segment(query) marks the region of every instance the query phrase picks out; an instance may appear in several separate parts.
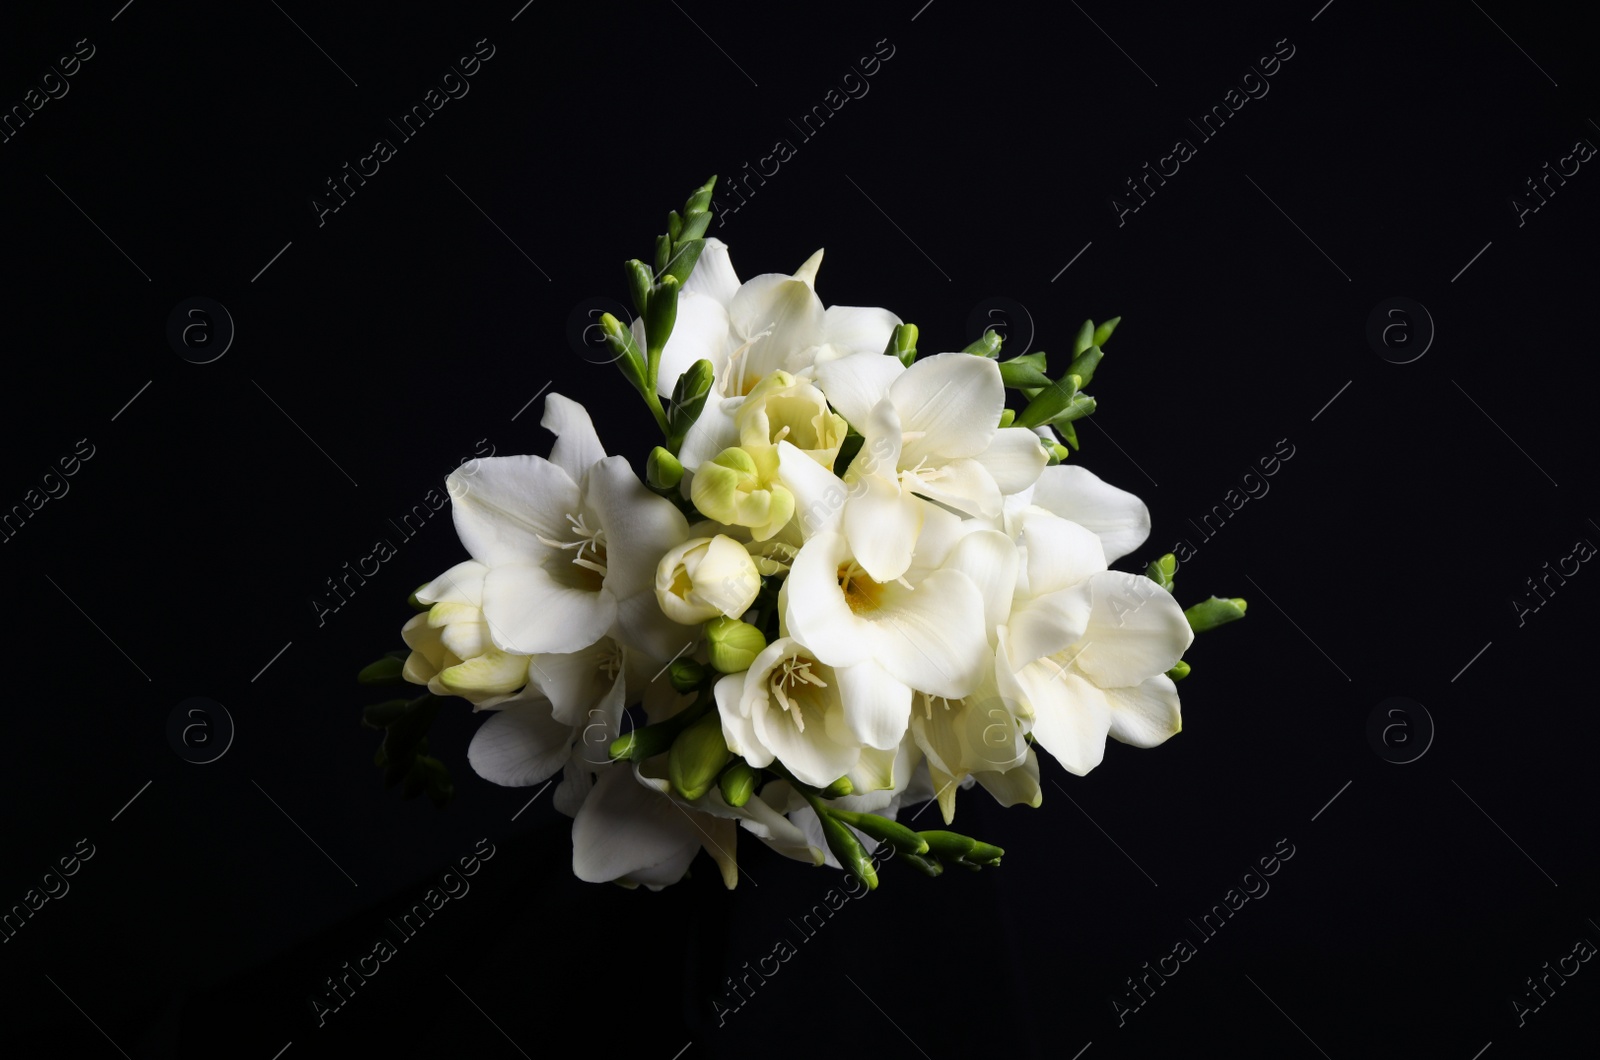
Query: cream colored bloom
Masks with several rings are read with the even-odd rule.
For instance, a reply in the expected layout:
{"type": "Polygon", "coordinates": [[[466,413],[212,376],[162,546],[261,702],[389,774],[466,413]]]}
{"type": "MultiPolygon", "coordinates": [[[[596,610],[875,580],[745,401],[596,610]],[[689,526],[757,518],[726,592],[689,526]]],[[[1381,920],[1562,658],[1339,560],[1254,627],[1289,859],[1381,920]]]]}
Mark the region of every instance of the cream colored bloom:
{"type": "Polygon", "coordinates": [[[752,558],[744,546],[732,538],[721,534],[710,538],[694,538],[668,551],[658,564],[655,581],[656,596],[663,612],[677,623],[695,626],[718,616],[737,618],[751,606],[760,589],[760,575],[752,558]]]}

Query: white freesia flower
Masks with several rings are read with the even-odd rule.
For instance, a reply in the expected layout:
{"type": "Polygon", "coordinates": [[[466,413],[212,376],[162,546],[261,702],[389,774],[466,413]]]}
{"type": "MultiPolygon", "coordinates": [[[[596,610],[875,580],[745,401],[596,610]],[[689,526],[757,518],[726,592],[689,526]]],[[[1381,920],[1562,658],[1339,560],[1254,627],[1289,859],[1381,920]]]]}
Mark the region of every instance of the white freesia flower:
{"type": "Polygon", "coordinates": [[[1179,701],[1174,682],[1166,675],[1194,639],[1184,612],[1169,593],[1145,576],[1105,570],[1056,590],[1038,568],[1030,572],[1034,596],[1016,609],[1000,638],[1010,676],[1010,690],[1032,712],[1032,736],[1073,774],[1085,775],[1102,761],[1107,735],[1134,746],[1154,747],[1182,729],[1179,701]]]}
{"type": "Polygon", "coordinates": [[[1148,508],[1139,497],[1105,482],[1082,466],[1061,464],[1044,468],[1033,485],[1006,498],[1005,511],[1008,521],[1016,513],[1029,509],[1044,510],[1083,526],[1100,538],[1106,562],[1111,563],[1131,553],[1147,540],[1152,525],[1148,508]]]}
{"type": "Polygon", "coordinates": [[[760,590],[760,573],[745,546],[728,536],[720,534],[710,538],[694,538],[669,550],[661,559],[656,571],[655,590],[659,604],[669,618],[684,625],[697,625],[720,615],[736,619],[751,606],[760,590]]]}
{"type": "MultiPolygon", "coordinates": [[[[861,755],[861,742],[856,738],[846,714],[839,675],[793,639],[782,636],[767,646],[744,673],[727,675],[717,682],[715,693],[725,744],[755,768],[764,768],[777,759],[802,782],[824,788],[855,767],[861,755]]],[[[909,690],[905,690],[906,710],[909,706],[909,690]]]]}
{"type": "Polygon", "coordinates": [[[661,555],[687,537],[687,521],[672,503],[647,491],[623,457],[606,457],[583,406],[555,394],[548,395],[542,424],[559,435],[549,460],[530,455],[480,459],[473,474],[458,470],[448,480],[458,536],[473,558],[487,567],[482,590],[482,609],[494,647],[513,653],[573,652],[595,643],[616,625],[624,641],[664,658],[676,651],[681,630],[662,614],[654,593],[655,568],[661,555]]]}
{"type": "Polygon", "coordinates": [[[959,512],[992,518],[1001,514],[1003,496],[1032,486],[1048,460],[1031,430],[996,426],[1004,406],[1004,389],[996,362],[960,352],[923,357],[907,369],[890,356],[861,354],[821,364],[816,377],[829,400],[864,437],[864,444],[844,477],[852,489],[844,509],[843,530],[863,565],[879,581],[899,577],[910,563],[910,548],[923,508],[917,497],[929,498],[959,512]]]}
{"type": "Polygon", "coordinates": [[[402,639],[412,651],[403,665],[402,676],[409,682],[426,685],[437,696],[459,695],[479,706],[517,691],[528,683],[529,663],[527,656],[508,653],[494,646],[481,608],[483,585],[488,568],[475,561],[467,561],[454,566],[416,591],[418,600],[432,605],[428,611],[414,616],[401,628],[402,639]]]}

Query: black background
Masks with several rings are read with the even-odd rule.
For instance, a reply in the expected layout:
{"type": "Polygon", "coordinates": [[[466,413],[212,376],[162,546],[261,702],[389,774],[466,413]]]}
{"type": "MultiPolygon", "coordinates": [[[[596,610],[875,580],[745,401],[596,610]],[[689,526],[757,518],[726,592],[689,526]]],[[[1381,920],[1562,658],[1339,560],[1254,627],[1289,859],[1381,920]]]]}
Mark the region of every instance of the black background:
{"type": "Polygon", "coordinates": [[[84,837],[96,853],[0,951],[3,1027],[25,1055],[132,1056],[526,1055],[576,1047],[604,1055],[956,1055],[1549,1056],[1592,1049],[1600,967],[1586,963],[1520,1024],[1510,1000],[1584,938],[1598,943],[1590,566],[1519,618],[1512,601],[1583,539],[1599,542],[1589,440],[1596,177],[1587,163],[1521,224],[1511,198],[1581,139],[1596,140],[1591,32],[1575,10],[1489,4],[972,5],[530,4],[236,5],[108,0],[8,14],[0,55],[7,109],[80,39],[95,47],[69,86],[0,146],[7,396],[0,503],[8,512],[86,437],[94,456],[1,546],[8,600],[0,904],[10,908],[84,837]],[[1085,779],[1047,763],[1043,807],[1002,811],[980,792],[964,795],[956,825],[1008,848],[998,871],[928,880],[896,865],[803,944],[792,924],[840,880],[742,844],[745,880],[729,894],[703,858],[687,881],[658,894],[578,883],[570,874],[570,822],[533,793],[483,783],[464,762],[476,720],[462,704],[431,735],[459,788],[446,811],[382,788],[354,671],[397,643],[407,592],[464,556],[442,512],[320,625],[313,601],[467,456],[549,451],[533,396],[546,387],[588,403],[609,450],[643,460],[651,420],[612,369],[585,361],[568,342],[569,315],[588,298],[626,298],[619,262],[648,255],[668,209],[713,171],[727,183],[785,138],[797,153],[717,226],[742,277],[792,269],[821,245],[823,301],[886,306],[920,326],[924,351],[961,348],[988,298],[1011,299],[1009,348],[1065,349],[1082,318],[1125,317],[1099,375],[1080,462],[1148,501],[1156,529],[1128,566],[1188,540],[1198,551],[1177,575],[1179,600],[1246,596],[1249,619],[1198,639],[1183,692],[1185,732],[1155,751],[1113,747],[1085,779]],[[458,898],[319,1027],[306,999],[485,836],[496,851],[458,898]],[[224,758],[194,766],[168,746],[167,714],[190,695],[222,702],[238,729],[224,758]],[[168,312],[191,295],[225,304],[238,332],[220,360],[189,364],[165,340],[168,312]],[[1367,342],[1368,312],[1394,295],[1425,305],[1437,332],[1421,359],[1395,365],[1367,342]],[[1437,731],[1419,761],[1385,762],[1366,735],[1369,715],[1393,695],[1422,703],[1437,731]],[[402,144],[387,127],[481,39],[495,48],[462,97],[402,144]],[[1282,839],[1295,853],[1214,940],[1189,927],[1282,839]],[[1277,44],[1293,55],[1210,141],[1189,126],[1277,44]],[[383,135],[399,153],[320,226],[312,198],[383,135]],[[1284,440],[1295,455],[1208,541],[1191,527],[1284,440]],[[893,55],[811,140],[792,126],[880,42],[893,55]],[[784,938],[801,951],[719,1026],[724,979],[784,938]],[[1198,153],[1121,224],[1110,199],[1183,136],[1198,153]],[[1200,950],[1121,1023],[1109,999],[1182,937],[1200,950]]]}

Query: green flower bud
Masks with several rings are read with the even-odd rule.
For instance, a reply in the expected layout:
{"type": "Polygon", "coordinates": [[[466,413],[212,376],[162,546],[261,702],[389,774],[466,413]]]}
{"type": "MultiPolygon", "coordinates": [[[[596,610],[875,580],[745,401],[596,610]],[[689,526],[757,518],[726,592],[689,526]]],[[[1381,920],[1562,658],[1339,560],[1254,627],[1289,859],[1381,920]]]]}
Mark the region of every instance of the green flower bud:
{"type": "Polygon", "coordinates": [[[1073,356],[1076,357],[1094,344],[1095,327],[1092,320],[1085,320],[1081,326],[1074,340],[1073,351],[1073,356]]]}
{"type": "Polygon", "coordinates": [[[1003,428],[1011,426],[1015,418],[1015,410],[1007,408],[1002,410],[1000,418],[998,423],[998,427],[1003,428]]]}
{"type": "Polygon", "coordinates": [[[1109,339],[1121,320],[1120,315],[1102,323],[1095,329],[1092,339],[1093,345],[1103,347],[1109,339]]]}
{"type": "Polygon", "coordinates": [[[963,352],[992,359],[997,358],[1003,341],[999,332],[991,328],[986,330],[980,338],[967,346],[963,352]]]}
{"type": "Polygon", "coordinates": [[[969,837],[943,830],[928,830],[917,834],[928,844],[929,852],[939,857],[955,860],[965,859],[978,843],[969,837]]]}
{"type": "Polygon", "coordinates": [[[913,854],[902,854],[902,859],[918,871],[930,877],[935,877],[943,873],[943,865],[935,858],[913,854]]]}
{"type": "Polygon", "coordinates": [[[758,779],[756,771],[741,759],[737,759],[724,771],[719,779],[720,790],[724,800],[732,807],[737,808],[744,807],[753,795],[758,779]]]}
{"type": "Polygon", "coordinates": [[[646,466],[646,479],[649,486],[657,490],[669,490],[678,486],[682,479],[684,472],[683,466],[673,454],[661,446],[656,446],[648,456],[646,466]]]}
{"type": "Polygon", "coordinates": [[[767,645],[765,637],[759,629],[745,622],[725,617],[718,617],[706,623],[704,627],[708,643],[711,664],[718,672],[726,674],[737,673],[747,670],[756,657],[767,645]]]}
{"type": "Polygon", "coordinates": [[[1187,662],[1180,660],[1172,669],[1167,672],[1167,676],[1174,681],[1179,681],[1188,676],[1191,671],[1191,667],[1187,662]]]}
{"type": "Polygon", "coordinates": [[[1168,553],[1151,562],[1147,567],[1146,576],[1169,591],[1175,586],[1174,577],[1177,566],[1177,561],[1175,555],[1168,553]]]}
{"type": "Polygon", "coordinates": [[[830,799],[848,796],[854,793],[854,785],[847,776],[842,776],[821,791],[822,797],[830,799]]]}
{"type": "Polygon", "coordinates": [[[637,312],[644,313],[648,303],[649,292],[653,279],[650,269],[641,261],[634,259],[625,263],[624,268],[629,289],[637,312]]]}
{"type": "Polygon", "coordinates": [[[794,516],[795,496],[777,478],[776,449],[768,453],[767,468],[758,463],[755,455],[743,448],[736,446],[725,449],[710,461],[701,464],[691,484],[691,500],[697,510],[710,519],[727,524],[749,527],[754,538],[763,542],[774,535],[794,516]]]}
{"type": "Polygon", "coordinates": [[[720,716],[713,712],[707,714],[681,732],[673,743],[668,755],[668,778],[673,790],[690,802],[704,796],[732,757],[723,739],[720,716]]]}
{"type": "Polygon", "coordinates": [[[831,813],[865,834],[894,846],[897,852],[920,855],[927,854],[929,850],[928,842],[912,829],[877,814],[846,811],[834,809],[831,813]]]}
{"type": "Polygon", "coordinates": [[[1192,629],[1197,633],[1204,632],[1245,616],[1246,601],[1242,599],[1227,599],[1214,597],[1185,609],[1185,615],[1192,629]]]}
{"type": "Polygon", "coordinates": [[[358,673],[357,681],[363,684],[385,684],[402,680],[403,660],[390,655],[379,659],[365,667],[358,673]]]}
{"type": "Polygon", "coordinates": [[[866,850],[849,826],[824,808],[819,808],[818,815],[828,846],[842,867],[853,874],[870,890],[876,889],[878,882],[877,876],[866,850]]]}
{"type": "Polygon", "coordinates": [[[1080,386],[1086,386],[1090,383],[1095,369],[1103,358],[1103,351],[1097,346],[1092,345],[1075,357],[1069,366],[1068,372],[1079,376],[1081,380],[1080,386]]]}
{"type": "Polygon", "coordinates": [[[1024,427],[1035,427],[1045,423],[1067,409],[1081,387],[1081,378],[1069,373],[1041,391],[1015,419],[1014,425],[1024,427]]]}
{"type": "Polygon", "coordinates": [[[914,360],[917,353],[916,347],[919,335],[918,327],[913,324],[902,324],[897,326],[892,333],[885,353],[896,357],[908,368],[914,360]]]}
{"type": "Polygon", "coordinates": [[[686,659],[679,659],[671,663],[668,670],[669,681],[676,692],[685,693],[696,690],[702,683],[705,677],[706,670],[700,663],[686,659]]]}

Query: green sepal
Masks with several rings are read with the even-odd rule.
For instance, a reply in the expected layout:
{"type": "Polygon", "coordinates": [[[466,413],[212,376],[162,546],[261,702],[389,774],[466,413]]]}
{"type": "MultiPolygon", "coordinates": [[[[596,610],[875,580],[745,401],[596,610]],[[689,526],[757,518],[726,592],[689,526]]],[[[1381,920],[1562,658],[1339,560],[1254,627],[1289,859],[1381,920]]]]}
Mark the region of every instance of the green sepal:
{"type": "Polygon", "coordinates": [[[1068,408],[1079,391],[1082,379],[1069,373],[1038,392],[1028,405],[1015,419],[1014,425],[1024,427],[1035,427],[1050,421],[1068,408]]]}
{"type": "Polygon", "coordinates": [[[1077,355],[1068,367],[1068,373],[1080,376],[1081,382],[1080,387],[1087,386],[1091,381],[1095,370],[1105,354],[1098,345],[1092,345],[1081,353],[1077,355]]]}
{"type": "Polygon", "coordinates": [[[669,446],[674,450],[678,449],[700,415],[712,389],[714,378],[713,366],[709,360],[702,359],[695,362],[679,378],[674,387],[668,412],[669,446]]]}
{"type": "Polygon", "coordinates": [[[632,331],[609,313],[602,313],[599,322],[608,344],[615,355],[618,367],[630,384],[642,395],[651,393],[645,382],[646,361],[635,340],[632,331]]]}
{"type": "Polygon", "coordinates": [[[964,348],[963,352],[991,359],[997,358],[1004,339],[996,329],[986,329],[981,337],[964,348]]]}
{"type": "Polygon", "coordinates": [[[999,363],[1000,375],[1004,386],[1017,389],[1034,388],[1043,388],[1050,385],[1051,380],[1033,364],[1014,359],[1015,360],[999,363]]]}
{"type": "Polygon", "coordinates": [[[1238,598],[1228,599],[1214,596],[1205,601],[1187,608],[1184,613],[1193,631],[1197,633],[1208,631],[1230,622],[1243,618],[1246,610],[1246,601],[1238,598]]]}
{"type": "Polygon", "coordinates": [[[1103,347],[1107,342],[1115,330],[1121,319],[1119,315],[1101,323],[1095,330],[1093,336],[1093,345],[1103,347]]]}
{"type": "Polygon", "coordinates": [[[1074,358],[1094,344],[1095,327],[1092,320],[1085,320],[1074,338],[1073,351],[1074,358]]]}
{"type": "Polygon", "coordinates": [[[684,211],[685,215],[701,211],[707,211],[711,202],[713,189],[717,179],[716,175],[712,175],[704,184],[691,193],[685,204],[684,211]]]}
{"type": "Polygon", "coordinates": [[[1173,590],[1175,583],[1174,578],[1177,567],[1177,560],[1174,554],[1168,553],[1148,563],[1145,574],[1150,580],[1154,581],[1169,592],[1173,590]]]}
{"type": "Polygon", "coordinates": [[[368,685],[379,685],[390,684],[402,681],[403,657],[397,658],[393,653],[383,657],[364,667],[357,675],[358,682],[368,685]]]}
{"type": "Polygon", "coordinates": [[[684,219],[680,233],[674,235],[675,242],[679,244],[692,240],[698,240],[703,237],[709,226],[711,219],[711,213],[705,209],[688,213],[684,219]]]}
{"type": "Polygon", "coordinates": [[[676,489],[683,478],[684,470],[680,461],[668,450],[660,446],[655,446],[647,457],[646,466],[646,483],[653,491],[664,492],[676,489]]]}
{"type": "Polygon", "coordinates": [[[681,285],[689,278],[704,248],[704,241],[701,237],[687,240],[675,247],[664,268],[657,271],[661,279],[671,277],[681,285]]]}
{"type": "Polygon", "coordinates": [[[637,314],[644,314],[648,305],[649,292],[653,282],[651,270],[641,260],[633,259],[624,264],[625,276],[637,314]]]}

